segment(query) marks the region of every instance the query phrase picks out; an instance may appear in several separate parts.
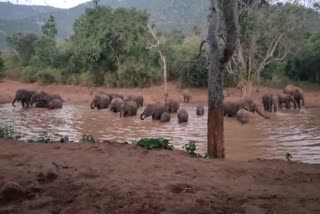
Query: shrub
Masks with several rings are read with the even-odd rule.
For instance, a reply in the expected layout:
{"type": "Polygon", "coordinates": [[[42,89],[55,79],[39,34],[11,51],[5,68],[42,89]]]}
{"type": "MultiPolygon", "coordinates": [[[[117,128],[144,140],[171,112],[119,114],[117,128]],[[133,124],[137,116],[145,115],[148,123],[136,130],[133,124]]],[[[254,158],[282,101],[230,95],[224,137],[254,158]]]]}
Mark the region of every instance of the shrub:
{"type": "Polygon", "coordinates": [[[0,127],[0,138],[13,139],[13,138],[17,139],[21,137],[18,135],[17,134],[12,126],[5,125],[7,126],[0,127]]]}
{"type": "Polygon", "coordinates": [[[5,73],[4,75],[10,78],[19,78],[21,75],[22,67],[18,57],[15,53],[10,51],[7,51],[2,54],[2,57],[4,61],[5,73]]]}
{"type": "Polygon", "coordinates": [[[96,142],[95,138],[91,135],[83,135],[81,141],[83,143],[96,143],[96,142]]]}
{"type": "Polygon", "coordinates": [[[45,130],[44,132],[42,132],[37,138],[36,137],[34,141],[33,139],[28,140],[28,142],[33,143],[37,143],[44,144],[53,143],[54,141],[54,139],[50,136],[49,135],[45,130]]]}
{"type": "Polygon", "coordinates": [[[63,83],[63,77],[61,71],[58,70],[53,68],[48,68],[42,71],[40,71],[36,74],[37,80],[37,81],[43,84],[44,84],[63,83]]]}
{"type": "Polygon", "coordinates": [[[91,72],[87,71],[80,73],[79,78],[79,85],[84,86],[95,86],[94,76],[91,72]]]}
{"type": "Polygon", "coordinates": [[[141,147],[148,150],[161,149],[168,150],[172,150],[174,149],[173,145],[171,145],[167,139],[159,138],[146,138],[132,143],[136,144],[141,147]]]}
{"type": "Polygon", "coordinates": [[[31,83],[36,82],[37,78],[36,77],[37,69],[35,67],[31,66],[27,66],[22,69],[20,79],[24,82],[26,82],[31,83]]]}
{"type": "Polygon", "coordinates": [[[153,84],[159,83],[161,79],[161,70],[146,64],[142,61],[138,61],[134,59],[129,59],[124,63],[122,68],[123,68],[121,75],[120,73],[119,79],[118,86],[123,87],[148,87],[152,85],[153,84]]]}

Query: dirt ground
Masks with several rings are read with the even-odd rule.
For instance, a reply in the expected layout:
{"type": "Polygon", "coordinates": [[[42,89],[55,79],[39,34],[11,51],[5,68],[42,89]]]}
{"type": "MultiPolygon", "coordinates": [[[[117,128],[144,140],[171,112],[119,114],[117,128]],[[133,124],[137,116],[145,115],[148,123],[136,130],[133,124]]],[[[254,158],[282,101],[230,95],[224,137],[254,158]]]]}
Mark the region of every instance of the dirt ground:
{"type": "MultiPolygon", "coordinates": [[[[65,85],[49,85],[29,84],[11,80],[5,80],[0,83],[0,103],[9,103],[13,100],[16,90],[20,88],[31,89],[38,90],[38,91],[42,90],[53,93],[58,93],[66,100],[74,103],[81,102],[90,102],[95,93],[103,90],[105,91],[116,92],[123,95],[132,95],[139,94],[144,96],[146,102],[150,103],[163,100],[163,86],[156,86],[148,88],[133,88],[109,89],[101,87],[88,87],[65,85]]],[[[320,91],[307,91],[305,94],[305,103],[306,107],[320,107],[320,91]]],[[[207,103],[207,89],[189,88],[191,94],[194,102],[199,103],[207,103]]],[[[259,87],[259,89],[255,88],[254,87],[252,97],[258,105],[260,105],[262,95],[267,92],[279,93],[283,90],[273,88],[259,87]]],[[[182,93],[184,89],[180,88],[176,83],[168,83],[168,90],[169,96],[177,99],[183,101],[182,93]]],[[[240,90],[233,88],[225,88],[225,96],[240,96],[240,90]]]]}
{"type": "Polygon", "coordinates": [[[141,214],[164,213],[172,214],[187,213],[215,213],[226,214],[230,213],[271,214],[300,214],[320,213],[320,165],[312,165],[297,163],[290,163],[283,161],[264,161],[260,160],[241,162],[190,158],[184,151],[146,151],[133,145],[107,142],[92,144],[31,144],[15,142],[10,140],[0,140],[0,213],[25,213],[29,214],[38,213],[44,214],[71,213],[83,214],[104,213],[137,213],[141,214]]]}

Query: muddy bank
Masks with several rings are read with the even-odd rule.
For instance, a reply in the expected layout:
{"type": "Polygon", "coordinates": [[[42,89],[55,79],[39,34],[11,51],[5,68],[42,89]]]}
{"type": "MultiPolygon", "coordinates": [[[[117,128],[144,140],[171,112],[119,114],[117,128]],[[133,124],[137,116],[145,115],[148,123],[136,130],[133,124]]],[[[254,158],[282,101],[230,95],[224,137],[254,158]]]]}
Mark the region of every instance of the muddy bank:
{"type": "Polygon", "coordinates": [[[293,214],[298,213],[320,213],[320,166],[279,161],[258,161],[242,162],[200,159],[191,158],[181,151],[152,151],[148,152],[134,146],[116,143],[82,144],[26,144],[0,139],[0,213],[127,213],[250,213],[254,214],[265,213],[293,214]]]}
{"type": "MultiPolygon", "coordinates": [[[[16,81],[9,80],[5,80],[0,83],[0,103],[10,103],[15,95],[16,90],[20,88],[24,88],[38,90],[43,90],[48,92],[52,92],[60,94],[65,100],[75,103],[80,102],[90,102],[92,98],[92,95],[101,90],[107,90],[111,92],[116,92],[125,95],[140,94],[144,96],[147,103],[162,101],[163,97],[163,86],[154,86],[154,87],[139,89],[141,88],[133,88],[109,89],[101,87],[87,87],[67,85],[45,85],[47,86],[36,84],[38,83],[32,84],[23,83],[16,81]]],[[[320,107],[320,92],[314,91],[307,91],[305,94],[305,103],[306,107],[320,107]]],[[[207,89],[189,88],[191,94],[194,102],[199,103],[207,103],[207,89]]],[[[269,92],[279,93],[283,90],[273,88],[259,87],[258,91],[256,87],[253,90],[252,96],[254,100],[256,100],[257,104],[261,105],[261,98],[264,93],[269,92]]],[[[168,92],[170,96],[175,98],[181,101],[184,101],[182,96],[183,90],[177,84],[173,83],[168,83],[168,92]]],[[[234,96],[240,96],[240,90],[233,88],[226,88],[225,91],[227,95],[234,96]]]]}

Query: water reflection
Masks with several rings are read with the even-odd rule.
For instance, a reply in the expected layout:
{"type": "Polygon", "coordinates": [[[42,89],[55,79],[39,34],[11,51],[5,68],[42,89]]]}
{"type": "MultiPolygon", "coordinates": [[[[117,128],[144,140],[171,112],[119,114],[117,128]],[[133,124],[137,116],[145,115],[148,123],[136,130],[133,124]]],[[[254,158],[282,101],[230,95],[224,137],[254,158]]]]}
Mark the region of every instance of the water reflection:
{"type": "MultiPolygon", "coordinates": [[[[45,131],[52,134],[68,135],[74,141],[79,140],[83,134],[90,134],[94,136],[98,139],[107,139],[121,142],[125,141],[130,142],[137,139],[147,137],[163,137],[171,140],[176,148],[180,148],[191,140],[196,141],[198,151],[202,153],[206,152],[207,115],[200,117],[196,116],[195,105],[183,105],[189,112],[189,123],[185,124],[178,124],[176,115],[172,115],[171,122],[163,124],[159,122],[155,122],[150,119],[142,121],[137,117],[125,118],[119,118],[119,114],[112,113],[107,110],[91,110],[87,104],[75,105],[65,104],[63,109],[57,110],[37,109],[35,108],[24,110],[19,107],[14,108],[9,104],[4,105],[0,105],[0,125],[7,124],[12,124],[23,136],[34,137],[45,131]]],[[[320,163],[320,109],[304,109],[300,111],[285,111],[270,115],[272,120],[265,120],[252,114],[250,123],[246,125],[242,125],[231,118],[225,118],[225,139],[227,158],[238,160],[244,160],[256,158],[271,158],[284,159],[286,153],[290,152],[296,160],[312,163],[320,163]]]]}

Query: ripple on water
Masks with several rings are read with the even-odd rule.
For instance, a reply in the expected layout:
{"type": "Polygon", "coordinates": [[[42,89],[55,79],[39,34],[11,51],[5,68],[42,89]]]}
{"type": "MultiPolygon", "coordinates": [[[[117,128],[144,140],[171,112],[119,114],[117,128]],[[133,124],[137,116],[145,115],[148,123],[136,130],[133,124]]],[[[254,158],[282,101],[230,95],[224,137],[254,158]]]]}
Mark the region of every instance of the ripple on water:
{"type": "MultiPolygon", "coordinates": [[[[72,140],[80,140],[83,134],[90,134],[94,136],[98,139],[105,140],[125,141],[130,142],[141,138],[150,137],[161,137],[170,139],[176,148],[181,148],[187,143],[192,140],[197,142],[197,150],[203,154],[206,150],[207,126],[207,113],[202,117],[196,117],[195,106],[182,104],[189,112],[189,123],[183,124],[178,124],[177,118],[176,114],[172,114],[170,123],[163,124],[158,121],[153,121],[149,118],[141,122],[140,117],[120,118],[118,114],[113,113],[108,110],[91,110],[88,105],[72,105],[65,103],[63,109],[56,110],[38,109],[35,108],[24,110],[18,107],[14,109],[10,104],[0,105],[0,116],[1,124],[12,124],[23,135],[31,137],[35,137],[45,131],[51,134],[67,135],[72,140]]],[[[320,163],[320,109],[303,109],[301,110],[280,111],[271,115],[272,119],[266,120],[252,114],[250,123],[246,125],[242,125],[231,118],[225,118],[225,142],[227,158],[232,159],[239,159],[243,160],[257,158],[277,158],[284,159],[287,152],[290,152],[295,160],[313,163],[320,163]]],[[[142,110],[138,110],[140,115],[142,110]]]]}

